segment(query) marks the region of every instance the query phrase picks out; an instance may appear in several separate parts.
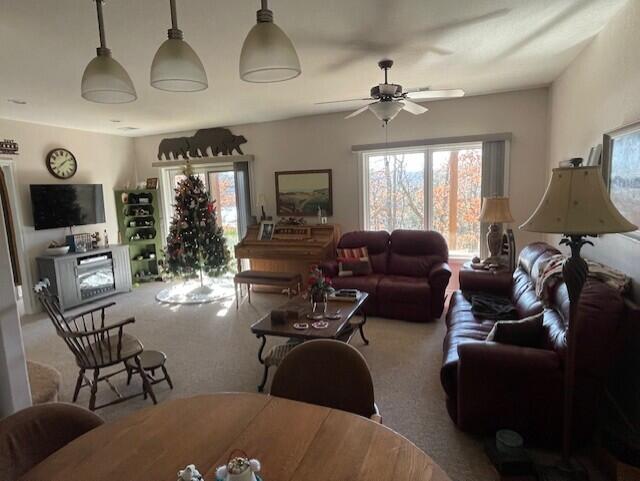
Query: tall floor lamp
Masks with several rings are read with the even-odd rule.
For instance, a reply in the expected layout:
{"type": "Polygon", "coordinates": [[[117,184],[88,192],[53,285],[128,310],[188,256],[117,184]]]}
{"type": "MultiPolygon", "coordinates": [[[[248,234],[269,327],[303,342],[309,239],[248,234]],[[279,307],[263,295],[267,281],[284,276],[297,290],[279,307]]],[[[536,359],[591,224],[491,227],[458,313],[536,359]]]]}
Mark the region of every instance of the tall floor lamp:
{"type": "Polygon", "coordinates": [[[569,319],[565,339],[567,346],[564,379],[563,426],[563,461],[561,465],[554,467],[553,474],[548,474],[545,479],[575,479],[575,471],[570,463],[573,399],[575,375],[575,362],[577,323],[576,313],[579,298],[588,273],[587,262],[579,255],[583,244],[594,244],[584,238],[600,234],[628,232],[638,228],[623,217],[610,200],[599,167],[580,167],[582,159],[574,159],[571,167],[555,168],[545,193],[536,210],[520,229],[533,232],[562,234],[561,244],[569,246],[572,255],[564,261],[562,271],[570,302],[569,319]]]}

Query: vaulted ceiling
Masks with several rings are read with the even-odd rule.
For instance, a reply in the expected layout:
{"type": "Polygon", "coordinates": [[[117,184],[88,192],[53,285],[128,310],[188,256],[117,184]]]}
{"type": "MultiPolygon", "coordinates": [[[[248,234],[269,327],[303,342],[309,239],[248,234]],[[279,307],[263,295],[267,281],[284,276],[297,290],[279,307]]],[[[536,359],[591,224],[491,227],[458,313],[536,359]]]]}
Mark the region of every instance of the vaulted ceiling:
{"type": "Polygon", "coordinates": [[[124,135],[137,135],[263,121],[355,108],[359,104],[314,105],[318,102],[368,96],[369,88],[383,79],[375,63],[385,56],[396,60],[389,79],[406,87],[463,88],[471,95],[546,85],[555,79],[592,37],[596,35],[627,0],[270,0],[276,23],[290,36],[298,51],[303,71],[301,77],[279,84],[247,84],[238,78],[238,60],[243,40],[255,21],[258,0],[177,0],[179,24],[187,40],[198,53],[207,70],[209,89],[198,93],[168,93],[149,87],[149,72],[154,53],[165,38],[169,22],[169,0],[106,0],[104,12],[108,44],[117,60],[126,68],[136,85],[138,100],[130,104],[104,105],[90,103],[80,98],[80,80],[86,64],[93,58],[98,42],[95,6],[92,0],[0,0],[0,117],[124,135]],[[27,101],[22,106],[8,99],[27,101]]]}

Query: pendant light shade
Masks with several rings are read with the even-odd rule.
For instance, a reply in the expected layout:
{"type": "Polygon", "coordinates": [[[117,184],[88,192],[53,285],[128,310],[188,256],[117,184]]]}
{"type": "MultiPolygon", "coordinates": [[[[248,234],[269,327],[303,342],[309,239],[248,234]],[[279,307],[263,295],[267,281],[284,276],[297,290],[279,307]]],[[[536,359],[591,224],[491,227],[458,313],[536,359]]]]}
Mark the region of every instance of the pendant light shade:
{"type": "Polygon", "coordinates": [[[169,38],[160,47],[154,57],[151,69],[150,82],[153,87],[161,90],[179,92],[191,92],[205,90],[208,86],[207,76],[202,63],[193,49],[183,39],[169,38]]]}
{"type": "Polygon", "coordinates": [[[131,102],[137,99],[136,91],[132,81],[128,74],[121,64],[111,57],[111,52],[106,46],[103,22],[102,7],[102,0],[96,0],[97,13],[100,39],[100,46],[97,50],[97,55],[87,66],[83,74],[81,85],[81,96],[86,100],[99,103],[115,104],[131,102]]]}
{"type": "Polygon", "coordinates": [[[153,87],[161,90],[177,92],[191,92],[205,90],[208,86],[207,76],[203,65],[198,56],[188,43],[183,40],[183,33],[177,26],[177,20],[175,0],[170,0],[172,27],[168,32],[168,39],[164,41],[156,53],[153,59],[150,76],[150,82],[153,87]]]}
{"type": "Polygon", "coordinates": [[[262,7],[257,13],[257,23],[250,31],[243,44],[240,58],[239,71],[241,79],[248,82],[263,83],[286,81],[301,75],[301,68],[299,59],[292,42],[282,29],[273,23],[273,13],[268,8],[266,0],[262,0],[262,7]]]}

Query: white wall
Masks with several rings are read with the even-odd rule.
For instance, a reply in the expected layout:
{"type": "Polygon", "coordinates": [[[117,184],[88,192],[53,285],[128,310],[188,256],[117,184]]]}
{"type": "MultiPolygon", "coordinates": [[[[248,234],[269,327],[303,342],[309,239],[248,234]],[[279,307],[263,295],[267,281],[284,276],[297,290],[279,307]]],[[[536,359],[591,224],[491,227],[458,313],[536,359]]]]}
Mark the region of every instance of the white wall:
{"type": "MultiPolygon", "coordinates": [[[[600,34],[585,49],[553,84],[550,90],[550,146],[548,174],[561,160],[578,156],[587,158],[590,147],[601,142],[603,133],[640,120],[640,6],[640,1],[632,0],[614,17],[600,34]]],[[[584,255],[622,270],[633,277],[636,299],[640,299],[640,242],[618,234],[602,236],[594,241],[595,247],[584,247],[584,255]]]]}
{"type": "Polygon", "coordinates": [[[37,278],[35,259],[47,246],[51,240],[64,240],[64,236],[68,233],[68,228],[34,231],[29,189],[29,184],[44,183],[102,183],[104,192],[106,224],[76,227],[73,232],[91,232],[107,230],[111,242],[115,243],[117,239],[117,222],[113,189],[122,187],[129,181],[133,186],[135,179],[135,164],[133,154],[133,142],[130,138],[0,119],[0,138],[16,139],[20,148],[20,155],[7,157],[13,161],[18,190],[20,218],[17,226],[22,232],[27,260],[28,276],[23,279],[26,311],[31,313],[36,307],[28,296],[33,283],[37,278]],[[57,147],[66,148],[74,154],[78,162],[78,172],[70,179],[64,181],[56,179],[48,171],[45,164],[45,158],[48,152],[57,147]]]}
{"type": "MultiPolygon", "coordinates": [[[[403,111],[389,125],[389,141],[396,141],[506,132],[512,132],[510,180],[511,206],[516,226],[525,220],[536,206],[544,190],[547,160],[547,119],[548,93],[546,88],[542,88],[428,103],[430,111],[420,116],[414,116],[403,111]]],[[[263,193],[267,200],[267,214],[275,215],[275,189],[274,172],[282,170],[317,169],[329,168],[333,170],[333,192],[334,216],[330,221],[341,225],[344,232],[358,228],[357,177],[356,157],[350,152],[353,145],[385,142],[385,134],[379,123],[371,113],[367,112],[353,119],[344,120],[345,113],[310,116],[279,121],[232,126],[233,133],[245,135],[249,142],[242,146],[245,153],[255,155],[255,194],[263,193]]],[[[188,132],[142,137],[134,139],[136,155],[138,178],[157,177],[159,172],[150,165],[156,159],[158,144],[162,138],[193,134],[188,132]]],[[[540,238],[537,234],[516,232],[516,241],[520,246],[540,238]]],[[[210,125],[215,126],[215,111],[210,125]]]]}

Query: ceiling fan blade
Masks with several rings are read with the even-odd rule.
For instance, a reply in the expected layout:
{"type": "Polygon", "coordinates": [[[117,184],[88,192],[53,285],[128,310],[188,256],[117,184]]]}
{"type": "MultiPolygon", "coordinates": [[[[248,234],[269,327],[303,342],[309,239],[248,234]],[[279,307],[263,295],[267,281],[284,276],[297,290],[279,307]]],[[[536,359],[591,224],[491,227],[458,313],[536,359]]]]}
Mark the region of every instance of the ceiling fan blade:
{"type": "Polygon", "coordinates": [[[353,102],[357,101],[376,100],[370,97],[368,98],[348,99],[343,100],[331,101],[316,102],[314,105],[328,104],[335,103],[353,102]]]}
{"type": "Polygon", "coordinates": [[[405,91],[408,98],[417,100],[424,99],[432,99],[463,97],[465,94],[464,90],[460,89],[444,89],[440,90],[420,89],[409,89],[405,91]]]}
{"type": "Polygon", "coordinates": [[[415,115],[419,115],[424,113],[428,111],[428,108],[422,106],[416,103],[412,102],[405,98],[402,102],[404,103],[403,109],[415,115]]]}
{"type": "Polygon", "coordinates": [[[356,116],[368,109],[370,104],[368,104],[363,107],[353,112],[345,117],[345,119],[348,119],[356,116]]]}

